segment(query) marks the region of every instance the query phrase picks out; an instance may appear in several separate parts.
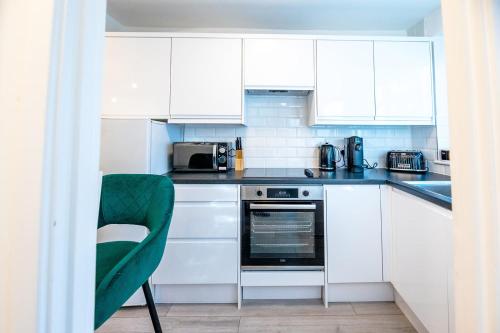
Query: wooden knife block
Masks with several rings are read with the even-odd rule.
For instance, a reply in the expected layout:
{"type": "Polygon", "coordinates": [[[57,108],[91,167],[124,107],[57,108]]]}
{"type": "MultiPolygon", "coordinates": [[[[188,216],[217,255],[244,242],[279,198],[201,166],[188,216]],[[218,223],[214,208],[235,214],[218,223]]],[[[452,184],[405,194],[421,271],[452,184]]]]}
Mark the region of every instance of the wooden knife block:
{"type": "Polygon", "coordinates": [[[236,150],[235,166],[235,170],[238,171],[243,171],[244,169],[243,151],[241,150],[236,150]]]}

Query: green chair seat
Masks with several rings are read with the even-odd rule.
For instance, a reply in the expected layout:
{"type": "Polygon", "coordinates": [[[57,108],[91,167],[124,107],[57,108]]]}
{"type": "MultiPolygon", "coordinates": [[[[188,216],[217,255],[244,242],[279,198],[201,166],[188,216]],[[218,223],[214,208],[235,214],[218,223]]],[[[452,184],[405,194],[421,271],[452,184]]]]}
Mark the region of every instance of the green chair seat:
{"type": "Polygon", "coordinates": [[[118,241],[97,244],[96,265],[95,322],[95,330],[99,327],[111,316],[142,286],[153,322],[155,332],[162,332],[149,286],[148,280],[159,264],[163,254],[173,211],[174,199],[174,188],[170,179],[165,176],[133,174],[123,174],[121,175],[108,175],[103,177],[99,215],[98,228],[111,224],[124,224],[145,226],[150,232],[142,242],[118,241]]]}
{"type": "Polygon", "coordinates": [[[116,241],[112,242],[101,243],[97,244],[96,263],[96,288],[98,289],[100,284],[106,275],[110,273],[115,266],[122,260],[126,257],[126,256],[132,249],[138,245],[138,242],[124,241],[116,241]]]}

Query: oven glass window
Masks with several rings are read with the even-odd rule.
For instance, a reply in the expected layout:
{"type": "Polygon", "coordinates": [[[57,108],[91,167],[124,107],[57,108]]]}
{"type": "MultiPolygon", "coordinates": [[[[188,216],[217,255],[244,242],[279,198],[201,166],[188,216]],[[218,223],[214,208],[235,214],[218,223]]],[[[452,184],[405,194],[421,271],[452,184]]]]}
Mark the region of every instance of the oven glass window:
{"type": "Polygon", "coordinates": [[[315,258],[315,211],[280,211],[252,210],[250,213],[250,258],[315,258]]]}

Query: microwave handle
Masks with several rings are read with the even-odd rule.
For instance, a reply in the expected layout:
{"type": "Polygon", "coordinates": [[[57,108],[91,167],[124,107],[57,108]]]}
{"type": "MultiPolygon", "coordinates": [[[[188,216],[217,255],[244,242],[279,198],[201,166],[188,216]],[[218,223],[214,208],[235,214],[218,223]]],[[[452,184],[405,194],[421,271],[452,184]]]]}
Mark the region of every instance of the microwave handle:
{"type": "Polygon", "coordinates": [[[255,204],[251,203],[250,205],[250,209],[257,210],[316,210],[316,204],[255,204]]]}
{"type": "Polygon", "coordinates": [[[218,169],[217,162],[217,144],[213,144],[213,149],[212,153],[213,163],[212,168],[213,166],[213,170],[217,170],[218,169]]]}

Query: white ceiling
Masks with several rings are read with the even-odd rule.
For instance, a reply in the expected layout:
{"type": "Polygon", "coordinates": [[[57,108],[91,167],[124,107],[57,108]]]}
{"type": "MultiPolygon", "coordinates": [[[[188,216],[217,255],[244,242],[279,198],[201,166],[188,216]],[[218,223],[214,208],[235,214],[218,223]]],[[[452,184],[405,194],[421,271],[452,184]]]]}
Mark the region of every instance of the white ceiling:
{"type": "Polygon", "coordinates": [[[406,30],[439,6],[441,0],[108,0],[108,14],[123,26],[157,29],[195,30],[200,29],[234,29],[301,30],[406,30]]]}

